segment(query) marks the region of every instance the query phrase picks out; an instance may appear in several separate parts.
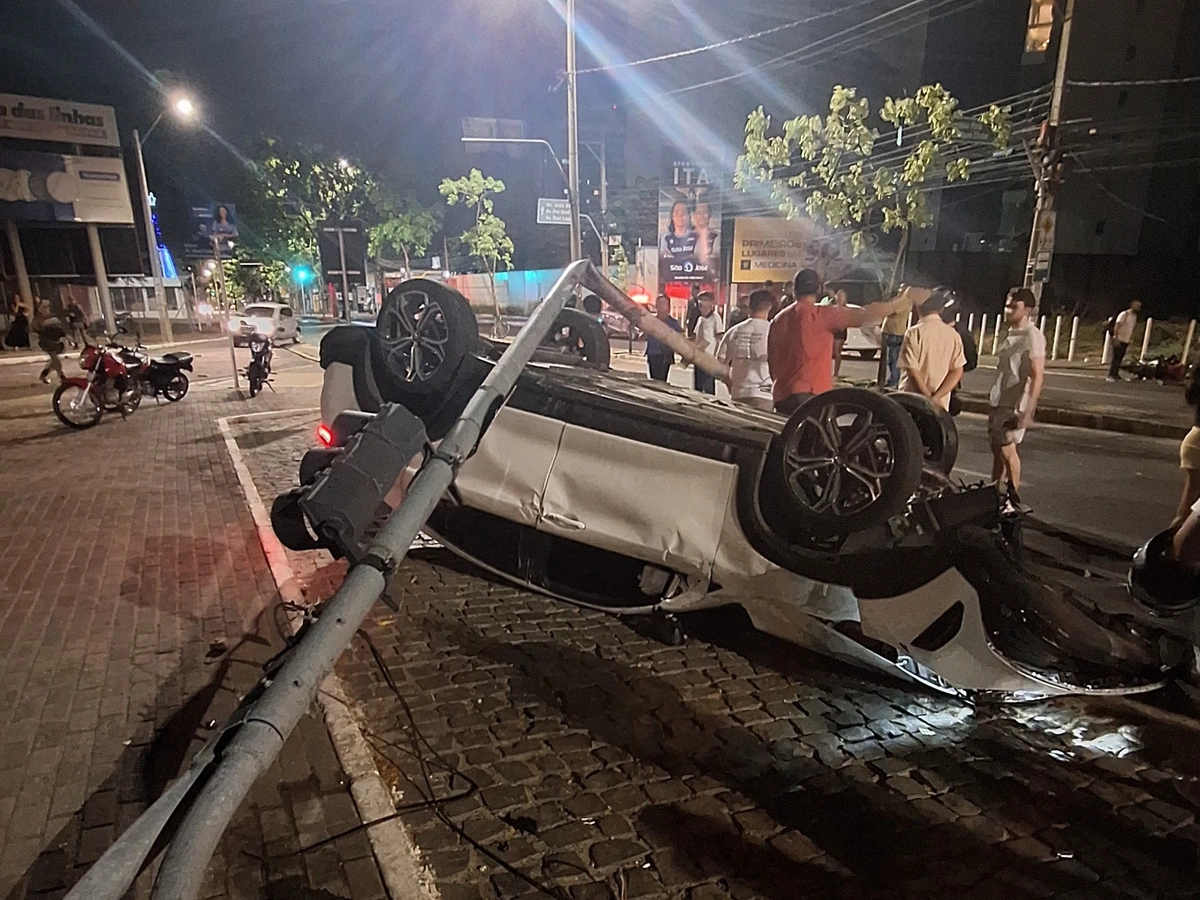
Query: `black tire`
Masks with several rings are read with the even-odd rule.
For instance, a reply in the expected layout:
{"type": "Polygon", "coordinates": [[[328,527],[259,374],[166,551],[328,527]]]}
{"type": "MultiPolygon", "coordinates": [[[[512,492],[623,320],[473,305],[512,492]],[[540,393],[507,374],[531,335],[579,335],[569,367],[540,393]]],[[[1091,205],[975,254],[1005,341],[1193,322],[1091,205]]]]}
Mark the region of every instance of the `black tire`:
{"type": "Polygon", "coordinates": [[[94,393],[85,389],[85,394],[91,401],[94,410],[85,417],[74,420],[67,417],[63,410],[63,397],[69,391],[79,391],[78,385],[62,384],[53,393],[52,404],[55,414],[62,423],[71,428],[80,430],[92,427],[99,422],[103,412],[101,404],[97,402],[94,393]]]}
{"type": "Polygon", "coordinates": [[[190,384],[187,376],[180,372],[171,377],[163,389],[163,395],[169,402],[177,402],[183,398],[187,394],[190,384]]]}
{"type": "Polygon", "coordinates": [[[581,365],[602,370],[609,369],[611,351],[609,337],[602,323],[594,317],[575,309],[564,309],[559,314],[553,328],[534,355],[536,361],[581,365]]]}
{"type": "Polygon", "coordinates": [[[248,367],[247,374],[249,393],[251,397],[256,396],[262,388],[264,379],[263,378],[261,368],[257,362],[251,362],[248,367]]]}
{"type": "Polygon", "coordinates": [[[403,404],[415,414],[420,415],[435,407],[450,388],[464,359],[475,353],[479,342],[478,322],[466,298],[448,286],[425,279],[414,279],[402,283],[392,290],[383,301],[377,320],[377,351],[381,355],[373,374],[385,399],[403,404]]]}
{"type": "Polygon", "coordinates": [[[926,465],[949,477],[956,462],[959,445],[957,430],[953,417],[940,406],[921,395],[905,392],[895,392],[887,395],[906,409],[916,424],[924,451],[926,465]]]}
{"type": "Polygon", "coordinates": [[[137,410],[140,406],[143,397],[143,393],[140,387],[135,387],[118,406],[118,410],[124,416],[128,416],[137,410]]]}
{"type": "Polygon", "coordinates": [[[844,536],[883,524],[902,511],[920,483],[924,453],[917,426],[906,410],[887,396],[859,388],[839,388],[811,398],[792,414],[780,437],[782,453],[778,474],[785,496],[788,517],[802,530],[820,537],[844,536]]]}
{"type": "Polygon", "coordinates": [[[876,358],[878,354],[878,349],[866,349],[856,351],[861,359],[866,360],[872,360],[876,358]]]}

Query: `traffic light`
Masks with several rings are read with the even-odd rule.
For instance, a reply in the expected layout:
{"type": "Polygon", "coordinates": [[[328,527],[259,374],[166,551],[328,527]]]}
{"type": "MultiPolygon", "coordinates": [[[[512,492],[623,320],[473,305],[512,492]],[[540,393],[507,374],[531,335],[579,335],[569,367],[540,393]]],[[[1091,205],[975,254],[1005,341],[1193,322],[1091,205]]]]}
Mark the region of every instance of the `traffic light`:
{"type": "Polygon", "coordinates": [[[301,265],[293,268],[293,276],[298,284],[303,285],[307,283],[312,278],[313,274],[312,270],[306,266],[301,265]]]}

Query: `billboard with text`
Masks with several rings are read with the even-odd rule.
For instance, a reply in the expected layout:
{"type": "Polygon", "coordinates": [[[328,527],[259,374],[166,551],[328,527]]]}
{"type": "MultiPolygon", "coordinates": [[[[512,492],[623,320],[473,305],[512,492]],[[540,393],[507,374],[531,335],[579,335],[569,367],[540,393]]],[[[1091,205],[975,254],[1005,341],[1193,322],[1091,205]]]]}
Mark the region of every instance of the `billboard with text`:
{"type": "Polygon", "coordinates": [[[130,195],[122,160],[115,157],[91,157],[5,149],[0,151],[0,219],[20,221],[94,223],[99,224],[132,224],[134,220],[130,195]]]}
{"type": "Polygon", "coordinates": [[[680,282],[714,286],[720,276],[720,246],[721,207],[720,196],[711,179],[712,166],[681,160],[669,155],[664,161],[662,178],[660,183],[658,276],[660,288],[667,283],[680,282]]]}

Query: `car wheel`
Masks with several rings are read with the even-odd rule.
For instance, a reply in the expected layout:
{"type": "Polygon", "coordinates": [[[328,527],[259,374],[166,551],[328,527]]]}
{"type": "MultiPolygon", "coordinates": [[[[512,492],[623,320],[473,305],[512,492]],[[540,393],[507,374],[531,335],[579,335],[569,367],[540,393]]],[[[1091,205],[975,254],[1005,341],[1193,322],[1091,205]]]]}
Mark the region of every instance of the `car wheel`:
{"type": "Polygon", "coordinates": [[[872,360],[876,358],[878,354],[878,349],[865,349],[856,351],[861,359],[866,360],[872,360]]]}
{"type": "Polygon", "coordinates": [[[577,310],[563,309],[559,314],[552,329],[534,355],[535,360],[545,362],[557,362],[575,365],[581,365],[606,370],[610,361],[610,347],[609,338],[603,325],[594,318],[577,310]]]}
{"type": "Polygon", "coordinates": [[[818,536],[843,536],[885,523],[902,510],[919,485],[924,452],[917,426],[906,410],[887,396],[858,388],[841,388],[822,393],[806,402],[791,416],[780,437],[782,444],[781,474],[789,516],[799,528],[818,536]]]}
{"type": "Polygon", "coordinates": [[[921,395],[904,392],[897,392],[887,395],[906,409],[916,424],[924,451],[925,464],[948,476],[955,465],[959,446],[956,425],[948,411],[921,395]]]}
{"type": "Polygon", "coordinates": [[[404,404],[420,416],[429,402],[438,399],[449,389],[464,358],[475,353],[479,342],[478,324],[467,300],[460,293],[445,285],[425,279],[415,279],[402,283],[392,290],[383,301],[378,317],[376,330],[383,359],[379,380],[382,393],[390,400],[404,404]]]}

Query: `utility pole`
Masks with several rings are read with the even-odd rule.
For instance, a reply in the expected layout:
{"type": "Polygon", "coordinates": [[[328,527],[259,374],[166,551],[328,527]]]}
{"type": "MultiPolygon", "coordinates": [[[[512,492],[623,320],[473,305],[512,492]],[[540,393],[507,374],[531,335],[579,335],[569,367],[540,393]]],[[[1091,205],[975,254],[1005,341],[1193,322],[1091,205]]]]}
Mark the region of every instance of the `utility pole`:
{"type": "Polygon", "coordinates": [[[567,30],[566,61],[568,154],[568,193],[571,206],[570,243],[571,261],[582,259],[579,184],[579,156],[576,57],[576,39],[575,0],[566,0],[566,26],[567,30]]]}
{"type": "Polygon", "coordinates": [[[1023,286],[1031,288],[1040,303],[1043,284],[1048,280],[1053,249],[1055,226],[1054,193],[1061,179],[1061,164],[1057,130],[1059,126],[1075,5],[1075,0],[1066,0],[1063,22],[1059,41],[1049,116],[1040,134],[1036,151],[1040,155],[1031,159],[1037,184],[1037,201],[1023,286]]]}
{"type": "Polygon", "coordinates": [[[155,233],[142,148],[142,141],[136,128],[132,134],[139,183],[140,203],[143,215],[156,301],[159,310],[161,337],[163,342],[169,345],[173,343],[173,334],[167,307],[162,266],[155,233]]]}
{"type": "Polygon", "coordinates": [[[225,316],[225,330],[228,337],[231,365],[233,376],[234,391],[240,391],[239,376],[236,358],[234,337],[231,325],[233,320],[230,309],[221,252],[219,236],[213,235],[211,239],[216,265],[215,269],[217,278],[218,297],[225,316]]]}

